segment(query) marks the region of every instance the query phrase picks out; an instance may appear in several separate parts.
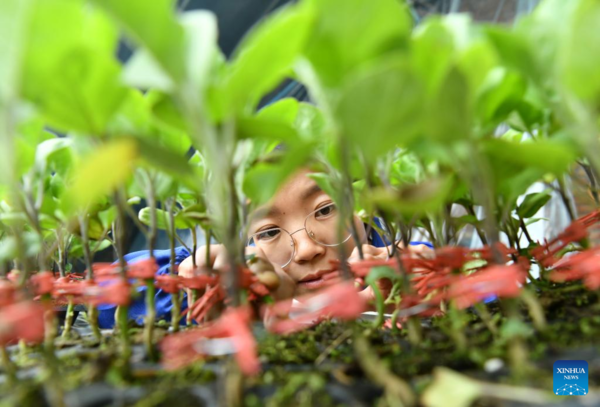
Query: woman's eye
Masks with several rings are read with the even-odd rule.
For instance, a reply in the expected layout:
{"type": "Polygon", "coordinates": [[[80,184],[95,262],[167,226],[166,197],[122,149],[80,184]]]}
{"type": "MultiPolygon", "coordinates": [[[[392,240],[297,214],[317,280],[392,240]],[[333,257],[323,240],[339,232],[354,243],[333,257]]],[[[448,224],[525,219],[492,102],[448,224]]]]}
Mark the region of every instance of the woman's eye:
{"type": "Polygon", "coordinates": [[[337,207],[333,204],[324,207],[316,211],[315,214],[316,219],[320,219],[325,218],[332,216],[335,212],[337,207]]]}
{"type": "Polygon", "coordinates": [[[257,240],[260,241],[268,241],[273,239],[277,237],[281,233],[279,229],[271,229],[264,231],[260,232],[255,235],[257,240]]]}

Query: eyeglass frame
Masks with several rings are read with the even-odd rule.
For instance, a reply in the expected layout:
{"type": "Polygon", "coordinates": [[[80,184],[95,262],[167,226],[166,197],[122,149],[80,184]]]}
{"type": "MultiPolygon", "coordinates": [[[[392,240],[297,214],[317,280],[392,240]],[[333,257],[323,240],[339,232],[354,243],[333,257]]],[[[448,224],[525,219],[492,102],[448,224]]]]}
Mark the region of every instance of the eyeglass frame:
{"type": "Polygon", "coordinates": [[[352,237],[351,231],[346,239],[339,243],[329,245],[318,242],[307,230],[306,223],[309,218],[317,212],[331,206],[338,207],[334,202],[323,206],[311,212],[305,217],[304,222],[304,227],[297,230],[291,233],[284,228],[278,227],[271,228],[257,232],[248,237],[247,242],[247,247],[249,246],[248,244],[256,235],[274,230],[281,230],[287,233],[291,237],[292,245],[292,253],[288,262],[279,267],[283,268],[287,267],[292,261],[295,255],[296,249],[296,243],[293,235],[303,230],[306,231],[307,236],[314,242],[319,245],[325,247],[336,247],[341,245],[345,243],[352,237]]]}

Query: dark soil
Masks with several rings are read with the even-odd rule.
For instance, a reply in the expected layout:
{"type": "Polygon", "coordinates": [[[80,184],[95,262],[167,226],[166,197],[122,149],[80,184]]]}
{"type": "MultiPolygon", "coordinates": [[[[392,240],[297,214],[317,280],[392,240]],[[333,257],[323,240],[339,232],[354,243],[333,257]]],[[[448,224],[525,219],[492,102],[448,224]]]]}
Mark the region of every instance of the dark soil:
{"type": "MultiPolygon", "coordinates": [[[[547,318],[548,325],[546,331],[538,332],[532,326],[527,309],[521,308],[523,324],[507,324],[496,302],[486,305],[500,331],[493,335],[473,308],[459,315],[468,344],[462,351],[458,350],[449,318],[422,320],[422,339],[417,346],[411,344],[404,330],[398,332],[372,328],[371,321],[358,321],[351,324],[330,321],[294,335],[278,336],[268,334],[258,323],[255,328],[263,371],[258,377],[244,379],[243,401],[250,406],[375,405],[382,399],[383,391],[365,376],[355,357],[352,342],[352,330],[368,334],[375,352],[392,372],[408,381],[418,394],[431,382],[431,374],[437,366],[445,366],[478,380],[530,387],[549,391],[552,387],[552,364],[559,359],[582,359],[589,363],[589,390],[600,385],[600,305],[597,294],[585,290],[574,284],[565,284],[539,289],[538,296],[547,318]],[[515,334],[522,337],[527,345],[531,368],[525,376],[516,376],[508,363],[508,343],[515,334]],[[495,358],[502,360],[492,369],[485,363],[495,358]],[[347,338],[334,347],[329,345],[342,335],[347,338]]],[[[124,377],[118,362],[118,344],[110,335],[102,346],[94,345],[85,334],[72,340],[60,342],[60,383],[64,386],[66,405],[71,406],[212,406],[222,400],[231,376],[230,363],[220,359],[209,359],[175,372],[166,372],[159,364],[149,362],[140,343],[134,346],[131,375],[124,377]]],[[[41,385],[46,374],[37,348],[22,353],[16,345],[10,349],[14,360],[19,366],[19,384],[8,387],[5,376],[0,375],[0,406],[33,406],[46,405],[47,386],[41,385]]],[[[482,399],[476,405],[517,405],[482,399]]],[[[564,397],[564,406],[577,400],[564,397]]],[[[159,337],[165,334],[165,330],[157,329],[159,337]]]]}

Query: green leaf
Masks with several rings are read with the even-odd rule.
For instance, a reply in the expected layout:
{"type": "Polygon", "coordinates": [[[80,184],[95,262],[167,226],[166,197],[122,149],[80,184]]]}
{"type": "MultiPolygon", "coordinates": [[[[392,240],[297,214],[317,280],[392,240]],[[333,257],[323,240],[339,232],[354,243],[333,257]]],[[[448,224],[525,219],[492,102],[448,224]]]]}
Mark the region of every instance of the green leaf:
{"type": "Polygon", "coordinates": [[[192,174],[192,169],[187,160],[184,154],[179,153],[150,140],[144,139],[136,139],[136,143],[138,146],[140,155],[144,160],[147,165],[173,175],[184,176],[188,176],[192,174]]]}
{"type": "MultiPolygon", "coordinates": [[[[13,235],[0,240],[0,261],[11,261],[18,257],[18,245],[13,235]]],[[[22,236],[23,244],[25,247],[25,256],[37,256],[42,248],[42,242],[40,237],[37,233],[31,232],[24,232],[22,236]]]]}
{"type": "Polygon", "coordinates": [[[162,172],[158,172],[155,176],[155,192],[157,200],[163,201],[176,195],[178,191],[179,186],[178,180],[168,174],[162,172]]]}
{"type": "Polygon", "coordinates": [[[226,92],[233,104],[237,106],[237,110],[253,107],[264,94],[275,87],[291,69],[293,63],[304,46],[309,34],[313,17],[308,7],[289,6],[269,17],[258,25],[241,43],[231,63],[226,92]]]}
{"type": "Polygon", "coordinates": [[[176,19],[172,0],[154,0],[150,2],[143,0],[92,0],[93,3],[104,9],[118,21],[125,29],[128,35],[137,43],[145,47],[160,66],[175,82],[180,83],[184,80],[186,71],[185,62],[185,34],[183,29],[176,19]]]}
{"type": "Polygon", "coordinates": [[[559,62],[560,75],[563,83],[579,97],[586,100],[590,100],[600,105],[600,71],[598,67],[600,63],[600,32],[598,28],[600,23],[600,3],[595,0],[580,0],[571,3],[576,3],[573,15],[567,21],[566,34],[563,38],[559,62]]]}
{"type": "Polygon", "coordinates": [[[300,104],[296,99],[290,97],[281,99],[262,108],[256,115],[257,118],[275,121],[291,125],[294,123],[299,112],[300,104]]]}
{"type": "MultiPolygon", "coordinates": [[[[98,240],[102,238],[105,232],[105,228],[111,227],[109,223],[108,227],[104,226],[100,217],[96,214],[91,216],[87,215],[88,217],[88,224],[87,230],[88,238],[92,240],[98,240]]],[[[77,236],[81,236],[81,226],[79,220],[78,220],[70,225],[69,232],[77,236]]]]}
{"type": "Polygon", "coordinates": [[[528,226],[532,224],[536,223],[541,220],[549,221],[548,220],[547,218],[531,218],[526,220],[525,225],[528,226]]]}
{"type": "Polygon", "coordinates": [[[12,261],[18,257],[18,248],[15,236],[7,236],[0,240],[0,261],[12,261]]]}
{"type": "Polygon", "coordinates": [[[69,55],[81,50],[91,50],[95,52],[98,59],[113,58],[118,39],[118,32],[107,16],[82,1],[62,0],[45,0],[36,2],[28,33],[23,76],[23,86],[35,95],[38,89],[44,88],[46,82],[54,80],[55,75],[64,67],[65,60],[69,55]]]}
{"type": "Polygon", "coordinates": [[[138,157],[138,146],[130,139],[123,139],[107,143],[99,148],[90,156],[78,164],[74,172],[75,176],[72,185],[66,193],[63,203],[67,213],[86,207],[96,202],[122,184],[130,177],[134,163],[138,157]]]}
{"type": "Polygon", "coordinates": [[[36,147],[45,141],[56,137],[43,129],[44,123],[38,117],[34,117],[21,122],[17,127],[17,132],[18,136],[15,141],[16,155],[16,168],[18,176],[24,175],[27,172],[35,165],[36,147]]]}
{"type": "Polygon", "coordinates": [[[454,44],[452,35],[439,17],[431,17],[418,26],[415,30],[411,44],[413,55],[411,62],[414,65],[415,71],[425,85],[426,92],[430,95],[436,94],[438,90],[451,66],[454,49],[454,44]]]}
{"type": "Polygon", "coordinates": [[[239,118],[237,121],[237,128],[238,136],[241,140],[247,138],[291,143],[295,143],[298,137],[296,131],[289,125],[281,121],[273,120],[268,118],[254,117],[248,118],[239,118]]]}
{"type": "Polygon", "coordinates": [[[317,141],[325,136],[326,128],[327,125],[322,111],[317,107],[309,103],[299,103],[298,110],[294,124],[294,128],[297,130],[299,135],[305,140],[313,140],[317,141]]]}
{"type": "MultiPolygon", "coordinates": [[[[199,217],[194,214],[189,216],[182,215],[181,216],[179,212],[175,217],[175,229],[187,229],[194,226],[195,224],[199,224],[202,222],[197,221],[199,217]]],[[[169,230],[169,216],[168,212],[160,209],[156,209],[156,214],[157,228],[161,230],[169,230]]],[[[146,225],[150,227],[151,223],[150,208],[147,207],[140,210],[138,216],[139,220],[146,225]]]]}
{"type": "Polygon", "coordinates": [[[448,400],[452,400],[452,405],[458,407],[467,407],[472,405],[475,400],[482,396],[483,390],[481,385],[473,380],[452,370],[442,367],[437,367],[434,371],[433,381],[425,390],[421,400],[426,407],[444,407],[448,405],[448,400]]]}
{"type": "Polygon", "coordinates": [[[132,197],[127,200],[127,204],[130,205],[137,205],[141,203],[142,198],[138,196],[133,196],[135,197],[132,197]]]}
{"type": "Polygon", "coordinates": [[[207,214],[205,205],[201,204],[195,204],[185,208],[178,213],[175,218],[176,225],[186,225],[187,228],[191,228],[197,225],[204,227],[209,226],[210,220],[207,214]]]}
{"type": "Polygon", "coordinates": [[[0,73],[0,109],[6,108],[6,102],[20,93],[18,77],[21,73],[21,64],[22,64],[24,44],[27,37],[27,27],[31,13],[33,0],[3,0],[0,4],[0,38],[3,38],[0,42],[0,73]]]}
{"type": "Polygon", "coordinates": [[[120,72],[120,66],[114,60],[99,57],[95,50],[83,49],[75,49],[61,60],[54,73],[54,77],[42,88],[38,102],[50,125],[64,132],[74,131],[95,136],[101,136],[105,133],[107,124],[126,96],[125,88],[121,86],[119,78],[120,72]]]}
{"type": "Polygon", "coordinates": [[[453,183],[451,178],[447,178],[430,178],[418,184],[412,185],[405,185],[396,190],[380,188],[373,189],[370,195],[367,199],[374,204],[383,209],[392,213],[400,213],[409,216],[439,211],[451,191],[453,183]]]}
{"type": "Polygon", "coordinates": [[[541,192],[529,194],[526,195],[523,201],[518,207],[516,211],[520,217],[525,219],[533,217],[551,198],[551,195],[545,191],[541,192]]]}
{"type": "Polygon", "coordinates": [[[481,122],[488,128],[497,126],[501,121],[505,120],[509,113],[517,109],[522,101],[526,88],[526,84],[522,77],[514,72],[510,72],[502,68],[495,68],[489,73],[481,87],[475,103],[477,113],[481,122]]]}
{"type": "Polygon", "coordinates": [[[90,247],[93,253],[94,252],[98,252],[103,250],[111,246],[112,244],[111,240],[107,239],[101,240],[103,241],[90,242],[90,247]]]}
{"type": "Polygon", "coordinates": [[[2,212],[0,215],[0,222],[8,226],[13,227],[21,227],[27,223],[28,219],[25,213],[19,212],[2,212]]]}
{"type": "Polygon", "coordinates": [[[437,95],[435,95],[428,112],[431,117],[427,121],[429,131],[426,135],[438,141],[444,141],[465,139],[469,138],[471,132],[472,120],[472,101],[469,97],[470,91],[467,80],[463,74],[458,70],[454,68],[449,71],[443,82],[437,95]]]}
{"type": "Polygon", "coordinates": [[[388,279],[393,282],[398,280],[400,276],[397,272],[390,267],[386,266],[381,266],[377,267],[373,267],[364,281],[372,288],[375,298],[376,306],[379,317],[374,322],[374,326],[379,327],[383,322],[383,316],[385,309],[385,302],[386,298],[384,298],[377,284],[378,281],[382,279],[388,279]]]}
{"type": "Polygon", "coordinates": [[[35,164],[39,172],[44,172],[48,166],[54,163],[55,164],[54,168],[60,167],[62,175],[66,172],[66,167],[72,160],[71,153],[72,155],[72,146],[73,144],[72,139],[66,138],[60,138],[56,137],[43,141],[37,145],[35,159],[35,164]]]}
{"type": "Polygon", "coordinates": [[[312,65],[323,85],[328,88],[336,88],[344,81],[348,74],[363,64],[369,63],[380,57],[403,48],[407,41],[412,27],[412,21],[407,7],[402,3],[395,0],[311,0],[310,5],[314,8],[316,15],[316,24],[312,30],[311,35],[305,54],[312,65]]]}
{"type": "Polygon", "coordinates": [[[507,66],[520,72],[527,77],[534,80],[539,80],[539,73],[533,53],[527,40],[523,34],[515,31],[508,31],[507,27],[499,26],[491,26],[486,28],[485,32],[492,45],[493,45],[502,62],[507,66]]]}
{"type": "Polygon", "coordinates": [[[422,109],[421,101],[422,89],[417,79],[408,68],[397,63],[393,62],[367,71],[361,75],[353,78],[342,90],[339,103],[335,113],[342,127],[343,135],[363,152],[368,159],[372,160],[400,144],[406,144],[416,135],[419,128],[422,109]]]}
{"type": "MultiPolygon", "coordinates": [[[[156,213],[156,227],[161,230],[169,230],[168,223],[168,216],[167,212],[159,209],[155,209],[156,213]]],[[[144,224],[151,227],[151,208],[147,207],[141,209],[138,214],[139,220],[144,224]]]]}
{"type": "Polygon", "coordinates": [[[550,140],[537,140],[533,142],[527,142],[519,143],[511,142],[500,139],[487,139],[484,143],[484,150],[492,156],[514,165],[518,165],[524,168],[531,167],[558,175],[567,170],[574,162],[577,156],[573,147],[569,144],[562,142],[550,140]]]}
{"type": "Polygon", "coordinates": [[[148,93],[148,101],[151,107],[152,112],[157,120],[163,124],[174,129],[184,132],[187,132],[187,125],[178,107],[172,97],[163,93],[152,91],[148,93]]]}
{"type": "Polygon", "coordinates": [[[407,152],[397,153],[393,162],[390,174],[390,182],[392,186],[399,186],[407,184],[414,184],[420,182],[424,175],[420,164],[416,155],[407,152]]]}
{"type": "Polygon", "coordinates": [[[44,213],[42,213],[46,211],[40,211],[43,212],[39,214],[39,223],[41,228],[45,230],[51,231],[53,235],[57,229],[61,227],[61,226],[57,218],[48,215],[44,213]]]}
{"type": "Polygon", "coordinates": [[[175,83],[168,74],[166,74],[147,49],[139,48],[127,62],[123,71],[122,79],[125,84],[132,87],[142,89],[150,89],[159,90],[167,92],[172,92],[175,88],[175,83]]]}
{"type": "MultiPolygon", "coordinates": [[[[184,45],[182,49],[184,53],[185,73],[186,86],[191,86],[198,91],[204,88],[209,77],[209,73],[216,50],[217,27],[215,15],[208,11],[199,11],[185,12],[181,17],[181,24],[184,31],[184,45]]],[[[170,76],[157,61],[148,48],[139,48],[128,62],[123,76],[124,81],[131,86],[143,89],[152,89],[170,92],[175,91],[177,77],[170,76]]]]}
{"type": "Polygon", "coordinates": [[[40,107],[47,119],[49,125],[66,132],[71,130],[94,135],[101,135],[108,120],[123,98],[124,90],[119,80],[120,66],[116,61],[114,55],[118,37],[117,32],[111,21],[103,14],[81,1],[57,0],[37,2],[32,19],[26,49],[22,83],[25,95],[40,107]]]}
{"type": "Polygon", "coordinates": [[[115,113],[110,122],[107,129],[107,134],[114,136],[130,135],[135,136],[148,136],[152,135],[152,123],[153,118],[151,113],[149,100],[137,89],[129,89],[122,103],[119,108],[115,113]]]}
{"type": "Polygon", "coordinates": [[[210,77],[210,72],[218,52],[217,40],[218,32],[216,16],[212,12],[205,10],[195,10],[183,14],[181,18],[181,23],[185,31],[186,55],[185,61],[186,63],[187,77],[189,81],[198,92],[205,88],[210,77]]]}
{"type": "Polygon", "coordinates": [[[111,207],[105,210],[98,212],[98,217],[104,229],[110,229],[117,216],[117,210],[116,206],[111,206],[111,207]]]}
{"type": "MultiPolygon", "coordinates": [[[[69,247],[69,258],[83,258],[84,254],[81,240],[78,236],[74,236],[71,244],[69,247]]],[[[93,252],[97,252],[105,249],[111,246],[111,241],[107,239],[100,241],[90,241],[90,248],[93,252]]]]}

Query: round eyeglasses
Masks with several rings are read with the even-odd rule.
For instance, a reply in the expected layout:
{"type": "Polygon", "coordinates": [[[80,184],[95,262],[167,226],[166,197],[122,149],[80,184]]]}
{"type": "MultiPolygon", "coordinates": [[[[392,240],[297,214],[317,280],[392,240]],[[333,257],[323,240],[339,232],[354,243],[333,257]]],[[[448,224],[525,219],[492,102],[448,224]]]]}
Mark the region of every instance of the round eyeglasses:
{"type": "Polygon", "coordinates": [[[296,251],[296,247],[293,235],[305,229],[308,236],[316,243],[322,246],[329,247],[333,247],[338,246],[348,241],[351,237],[350,226],[346,227],[341,240],[338,236],[338,232],[339,212],[335,204],[331,203],[314,211],[307,216],[304,221],[304,227],[291,233],[282,228],[270,228],[253,234],[248,238],[247,246],[261,249],[269,261],[274,264],[285,267],[291,263],[296,251]]]}

